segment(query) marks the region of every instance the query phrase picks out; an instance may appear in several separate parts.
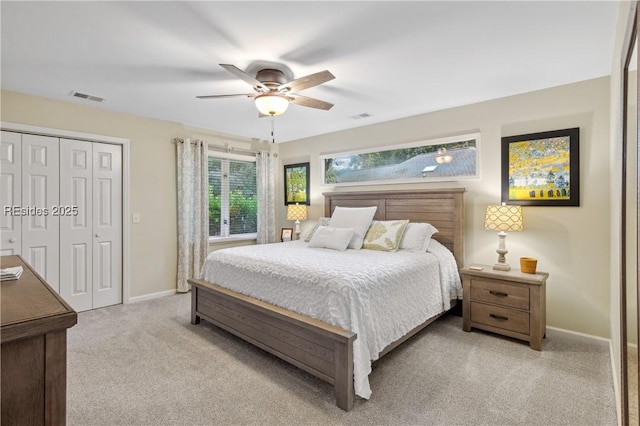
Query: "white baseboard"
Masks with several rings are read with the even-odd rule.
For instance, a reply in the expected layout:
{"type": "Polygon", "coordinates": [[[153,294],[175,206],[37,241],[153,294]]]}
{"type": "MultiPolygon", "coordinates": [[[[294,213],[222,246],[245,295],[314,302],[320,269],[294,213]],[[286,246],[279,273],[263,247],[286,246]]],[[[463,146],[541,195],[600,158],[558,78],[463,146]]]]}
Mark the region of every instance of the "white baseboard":
{"type": "Polygon", "coordinates": [[[176,290],[174,288],[173,290],[169,290],[153,293],[140,296],[130,297],[127,303],[133,303],[154,299],[169,296],[176,294],[176,290]]]}
{"type": "Polygon", "coordinates": [[[578,332],[570,330],[555,327],[547,326],[546,329],[548,330],[552,330],[564,333],[580,336],[588,338],[605,342],[611,342],[611,339],[593,335],[578,332]]]}

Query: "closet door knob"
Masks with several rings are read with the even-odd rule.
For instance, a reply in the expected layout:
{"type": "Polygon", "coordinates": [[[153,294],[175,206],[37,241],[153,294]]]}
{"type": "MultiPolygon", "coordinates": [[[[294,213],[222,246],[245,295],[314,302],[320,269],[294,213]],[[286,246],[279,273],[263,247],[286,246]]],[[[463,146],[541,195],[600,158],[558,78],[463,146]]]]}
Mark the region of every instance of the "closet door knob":
{"type": "Polygon", "coordinates": [[[101,234],[100,233],[96,233],[95,236],[95,237],[99,237],[97,238],[101,237],[101,234]]]}
{"type": "Polygon", "coordinates": [[[16,238],[10,238],[9,241],[11,243],[16,243],[17,239],[16,241],[16,238]]]}

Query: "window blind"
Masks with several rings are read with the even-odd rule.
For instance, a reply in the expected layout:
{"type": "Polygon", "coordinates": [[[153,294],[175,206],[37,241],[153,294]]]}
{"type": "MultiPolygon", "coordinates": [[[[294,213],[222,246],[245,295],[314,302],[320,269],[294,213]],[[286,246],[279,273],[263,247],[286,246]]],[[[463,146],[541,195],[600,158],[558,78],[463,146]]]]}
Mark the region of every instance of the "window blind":
{"type": "Polygon", "coordinates": [[[213,237],[227,237],[245,234],[257,233],[257,199],[256,166],[255,162],[221,158],[210,156],[209,161],[210,231],[209,235],[213,237]]]}

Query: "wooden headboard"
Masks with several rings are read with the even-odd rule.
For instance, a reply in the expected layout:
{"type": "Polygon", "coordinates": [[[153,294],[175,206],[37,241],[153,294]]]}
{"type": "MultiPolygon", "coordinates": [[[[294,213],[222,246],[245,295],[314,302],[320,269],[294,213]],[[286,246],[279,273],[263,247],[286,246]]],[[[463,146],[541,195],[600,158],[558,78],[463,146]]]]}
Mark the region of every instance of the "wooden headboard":
{"type": "Polygon", "coordinates": [[[378,206],[374,219],[379,220],[389,220],[408,219],[412,222],[429,222],[439,230],[433,237],[448,248],[454,255],[459,268],[463,267],[464,257],[464,188],[450,188],[448,189],[433,189],[388,191],[344,192],[331,192],[323,193],[325,200],[325,216],[329,218],[336,206],[347,207],[361,207],[378,206]]]}

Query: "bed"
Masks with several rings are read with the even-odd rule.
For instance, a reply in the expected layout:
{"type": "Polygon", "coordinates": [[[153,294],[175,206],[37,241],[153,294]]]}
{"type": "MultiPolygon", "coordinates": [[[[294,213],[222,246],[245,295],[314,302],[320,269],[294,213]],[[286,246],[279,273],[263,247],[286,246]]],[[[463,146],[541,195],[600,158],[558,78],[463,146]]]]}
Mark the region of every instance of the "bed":
{"type": "MultiPolygon", "coordinates": [[[[259,287],[267,287],[267,283],[248,291],[234,283],[242,281],[251,281],[232,268],[233,263],[242,263],[245,249],[235,249],[215,256],[222,286],[204,279],[192,279],[192,302],[191,323],[198,324],[202,318],[228,331],[333,385],[338,407],[348,411],[353,407],[355,393],[359,388],[359,395],[367,398],[366,366],[373,360],[378,359],[434,321],[452,305],[449,299],[437,309],[431,307],[417,323],[414,315],[410,323],[402,317],[404,311],[412,311],[411,300],[404,300],[382,310],[395,311],[404,329],[392,325],[395,319],[388,320],[382,314],[380,322],[369,325],[369,321],[357,321],[361,317],[358,304],[348,303],[346,320],[335,320],[311,309],[307,315],[285,308],[289,304],[280,301],[269,303],[269,297],[262,297],[259,287]],[[371,334],[370,327],[386,336],[386,340],[376,338],[377,334],[371,334]],[[225,263],[229,265],[228,273],[224,273],[225,263]]],[[[464,188],[410,191],[360,192],[325,193],[325,216],[329,217],[336,207],[360,207],[377,206],[375,220],[408,219],[412,222],[429,222],[440,231],[432,237],[454,255],[453,268],[456,275],[464,256],[463,226],[464,222],[464,188]]],[[[284,285],[283,293],[296,292],[298,287],[313,287],[307,278],[300,260],[282,263],[278,267],[282,272],[274,286],[284,285]]],[[[422,259],[406,253],[365,253],[361,250],[349,250],[349,256],[360,256],[359,263],[370,257],[384,269],[385,255],[394,262],[413,262],[418,269],[422,259]]],[[[245,269],[265,269],[261,262],[268,256],[269,246],[252,246],[258,259],[248,260],[245,269]]],[[[289,252],[283,258],[305,251],[304,241],[278,244],[289,252]]],[[[442,301],[453,293],[443,291],[442,301]]],[[[328,253],[329,258],[336,257],[337,253],[328,253]]],[[[318,255],[316,261],[320,263],[325,262],[318,255]]],[[[210,276],[205,265],[205,277],[210,276]]],[[[367,281],[363,280],[360,285],[367,286],[367,281]]],[[[344,268],[339,274],[348,274],[344,268]]],[[[386,304],[377,303],[377,309],[386,304]]],[[[359,277],[345,279],[354,281],[359,277]]]]}

